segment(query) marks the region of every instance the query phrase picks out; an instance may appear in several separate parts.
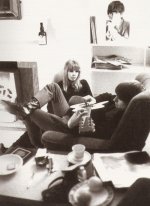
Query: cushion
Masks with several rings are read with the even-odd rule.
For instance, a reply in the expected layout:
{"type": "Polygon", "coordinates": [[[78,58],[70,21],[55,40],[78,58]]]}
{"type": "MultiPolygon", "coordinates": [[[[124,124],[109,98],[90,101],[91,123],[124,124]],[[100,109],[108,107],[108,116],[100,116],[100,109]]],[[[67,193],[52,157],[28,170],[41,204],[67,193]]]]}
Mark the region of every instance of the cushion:
{"type": "Polygon", "coordinates": [[[135,79],[142,83],[147,90],[150,90],[150,74],[148,73],[139,73],[141,74],[137,75],[135,79]]]}

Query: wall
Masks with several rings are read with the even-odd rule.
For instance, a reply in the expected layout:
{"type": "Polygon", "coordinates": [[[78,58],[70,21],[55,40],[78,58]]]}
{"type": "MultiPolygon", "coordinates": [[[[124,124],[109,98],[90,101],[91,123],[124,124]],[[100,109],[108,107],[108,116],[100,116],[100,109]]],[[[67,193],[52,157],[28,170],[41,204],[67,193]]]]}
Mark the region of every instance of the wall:
{"type": "Polygon", "coordinates": [[[90,62],[89,28],[88,5],[86,0],[41,0],[22,0],[21,6],[22,10],[22,20],[0,20],[0,50],[1,52],[0,57],[0,61],[37,61],[38,67],[39,78],[39,82],[40,88],[44,86],[47,82],[52,80],[55,73],[63,68],[65,61],[71,58],[76,59],[80,63],[82,70],[83,75],[88,79],[89,78],[88,74],[90,62]],[[48,36],[48,45],[38,46],[38,35],[40,24],[40,22],[43,22],[48,36]]]}
{"type": "MultiPolygon", "coordinates": [[[[62,69],[66,60],[73,58],[77,60],[80,64],[82,69],[82,75],[90,81],[89,70],[91,61],[92,49],[90,44],[89,19],[90,15],[95,15],[96,17],[98,40],[99,45],[106,45],[104,38],[106,14],[107,5],[112,0],[43,0],[22,0],[22,20],[0,20],[0,61],[37,61],[38,66],[39,80],[40,88],[44,86],[47,82],[52,81],[54,74],[62,69]],[[48,35],[48,44],[45,46],[39,46],[37,40],[40,22],[43,22],[48,35]]],[[[148,28],[150,16],[149,7],[149,0],[138,1],[136,0],[122,0],[126,7],[126,18],[130,20],[132,28],[131,40],[124,44],[142,45],[144,46],[149,44],[150,29],[148,28]]]]}

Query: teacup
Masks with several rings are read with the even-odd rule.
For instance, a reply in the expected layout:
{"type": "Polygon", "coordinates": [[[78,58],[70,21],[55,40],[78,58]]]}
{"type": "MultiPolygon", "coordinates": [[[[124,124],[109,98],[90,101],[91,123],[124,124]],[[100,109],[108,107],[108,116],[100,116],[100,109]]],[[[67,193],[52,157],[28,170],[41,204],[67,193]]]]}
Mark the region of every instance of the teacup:
{"type": "Polygon", "coordinates": [[[75,144],[77,145],[73,145],[72,148],[73,153],[73,157],[75,161],[79,161],[79,162],[83,160],[84,156],[85,148],[85,146],[81,144],[75,144]]]}

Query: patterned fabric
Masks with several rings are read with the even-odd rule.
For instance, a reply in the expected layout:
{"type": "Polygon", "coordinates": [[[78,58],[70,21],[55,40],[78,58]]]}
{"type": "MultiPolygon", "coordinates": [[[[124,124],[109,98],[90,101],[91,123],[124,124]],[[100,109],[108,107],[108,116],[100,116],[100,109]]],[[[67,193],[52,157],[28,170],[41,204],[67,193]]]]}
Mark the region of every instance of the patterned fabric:
{"type": "Polygon", "coordinates": [[[30,102],[27,103],[24,107],[26,113],[28,114],[35,110],[35,109],[40,108],[40,106],[39,101],[35,98],[33,97],[30,102]]]}

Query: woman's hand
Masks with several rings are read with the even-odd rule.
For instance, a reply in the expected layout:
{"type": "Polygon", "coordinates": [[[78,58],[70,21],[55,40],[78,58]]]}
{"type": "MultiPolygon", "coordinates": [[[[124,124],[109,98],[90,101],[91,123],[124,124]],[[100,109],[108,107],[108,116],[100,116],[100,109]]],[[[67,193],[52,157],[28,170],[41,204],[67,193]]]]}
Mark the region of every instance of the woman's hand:
{"type": "Polygon", "coordinates": [[[79,125],[80,120],[82,116],[87,114],[87,111],[83,109],[76,111],[71,117],[68,121],[68,128],[74,128],[74,127],[79,125]]]}

